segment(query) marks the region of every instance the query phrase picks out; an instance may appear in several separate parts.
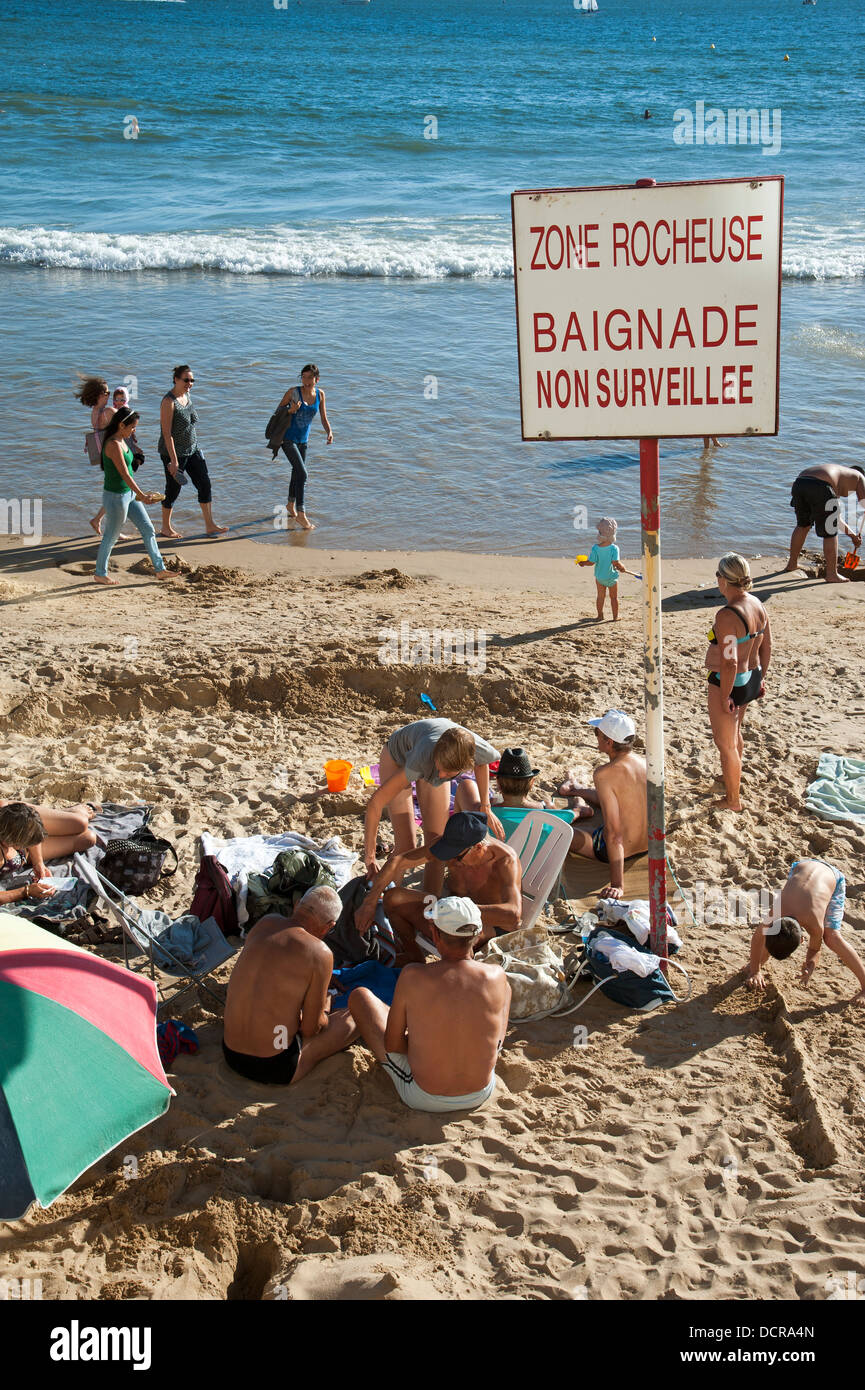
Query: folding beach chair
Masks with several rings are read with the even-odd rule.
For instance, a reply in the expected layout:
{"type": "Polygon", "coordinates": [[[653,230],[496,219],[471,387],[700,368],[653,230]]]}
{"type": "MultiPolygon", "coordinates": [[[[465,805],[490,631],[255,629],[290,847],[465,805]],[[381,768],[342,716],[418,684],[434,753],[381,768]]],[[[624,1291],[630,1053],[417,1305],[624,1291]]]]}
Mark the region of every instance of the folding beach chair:
{"type": "Polygon", "coordinates": [[[124,964],[129,969],[129,956],[145,955],[149,957],[149,973],[161,995],[160,1012],[190,990],[200,986],[221,1009],[225,1002],[205,982],[207,976],[236,953],[212,917],[201,924],[208,941],[192,965],[180,960],[160,938],[154,936],[150,926],[150,909],[144,909],[101,875],[96,868],[79,854],[74,854],[74,861],[80,877],[91,887],[123,932],[124,964]],[[156,970],[181,984],[180,988],[169,995],[156,979],[156,970]]]}
{"type": "Polygon", "coordinates": [[[519,855],[522,871],[522,906],[521,927],[531,927],[540,915],[551,892],[559,886],[566,858],[572,843],[572,827],[566,821],[543,810],[530,810],[516,826],[506,842],[519,855]],[[545,827],[549,832],[544,836],[545,827]]]}

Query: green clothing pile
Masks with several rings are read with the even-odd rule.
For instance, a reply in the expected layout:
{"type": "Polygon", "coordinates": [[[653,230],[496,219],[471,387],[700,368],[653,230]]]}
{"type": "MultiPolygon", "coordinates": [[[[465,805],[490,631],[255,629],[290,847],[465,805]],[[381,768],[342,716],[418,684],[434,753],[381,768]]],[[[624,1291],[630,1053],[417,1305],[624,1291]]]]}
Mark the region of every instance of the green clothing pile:
{"type": "Polygon", "coordinates": [[[336,880],[332,870],[313,853],[302,849],[290,849],[280,853],[268,873],[250,875],[248,881],[247,908],[250,926],[269,913],[290,916],[302,897],[309,889],[320,886],[336,887],[336,880]]]}

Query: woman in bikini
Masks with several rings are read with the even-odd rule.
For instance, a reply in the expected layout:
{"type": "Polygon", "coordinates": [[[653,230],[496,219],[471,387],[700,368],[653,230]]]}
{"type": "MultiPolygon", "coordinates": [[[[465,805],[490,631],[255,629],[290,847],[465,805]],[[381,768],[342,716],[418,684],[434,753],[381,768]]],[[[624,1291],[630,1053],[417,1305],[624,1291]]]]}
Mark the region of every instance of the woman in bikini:
{"type": "Polygon", "coordinates": [[[720,755],[725,796],[714,803],[718,808],[741,812],[740,785],[744,747],[742,727],[747,705],[764,694],[766,676],[771,656],[771,628],[765,608],[751,592],[752,581],[747,561],[739,554],[730,551],[719,562],[716,576],[725,604],[715,615],[705,659],[708,670],[708,707],[713,737],[720,755]]]}

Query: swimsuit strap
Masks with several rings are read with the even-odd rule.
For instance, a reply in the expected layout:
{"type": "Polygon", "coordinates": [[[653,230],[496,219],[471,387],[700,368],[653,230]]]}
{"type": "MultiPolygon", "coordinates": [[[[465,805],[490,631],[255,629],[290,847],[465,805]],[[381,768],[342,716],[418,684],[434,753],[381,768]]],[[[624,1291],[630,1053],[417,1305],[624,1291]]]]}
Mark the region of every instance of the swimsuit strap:
{"type": "MultiPolygon", "coordinates": [[[[750,630],[750,623],[741,610],[733,604],[727,604],[724,608],[735,613],[741,620],[745,629],[747,639],[753,639],[765,632],[765,626],[752,633],[750,630]]],[[[737,639],[740,643],[746,639],[737,639]]]]}

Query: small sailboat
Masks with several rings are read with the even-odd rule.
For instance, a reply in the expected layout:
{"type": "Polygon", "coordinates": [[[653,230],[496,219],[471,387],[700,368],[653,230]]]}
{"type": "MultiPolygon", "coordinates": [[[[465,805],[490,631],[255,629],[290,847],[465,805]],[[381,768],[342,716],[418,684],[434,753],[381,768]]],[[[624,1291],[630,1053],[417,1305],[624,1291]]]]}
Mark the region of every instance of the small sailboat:
{"type": "Polygon", "coordinates": [[[598,5],[597,0],[573,0],[573,4],[575,9],[582,13],[593,13],[598,11],[598,5]]]}

